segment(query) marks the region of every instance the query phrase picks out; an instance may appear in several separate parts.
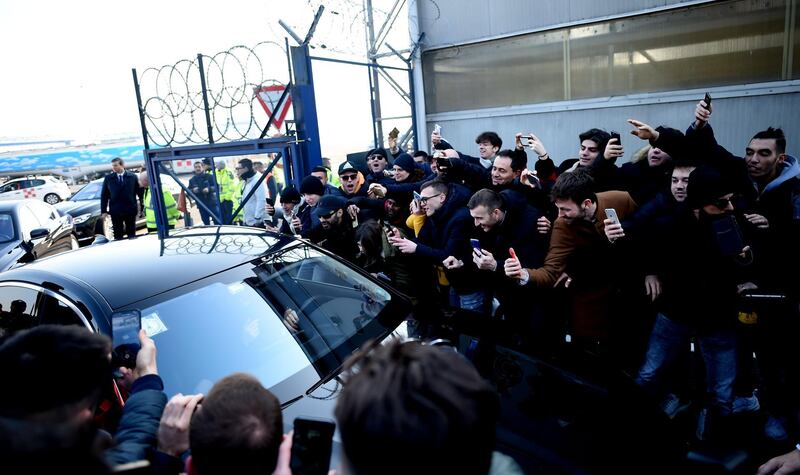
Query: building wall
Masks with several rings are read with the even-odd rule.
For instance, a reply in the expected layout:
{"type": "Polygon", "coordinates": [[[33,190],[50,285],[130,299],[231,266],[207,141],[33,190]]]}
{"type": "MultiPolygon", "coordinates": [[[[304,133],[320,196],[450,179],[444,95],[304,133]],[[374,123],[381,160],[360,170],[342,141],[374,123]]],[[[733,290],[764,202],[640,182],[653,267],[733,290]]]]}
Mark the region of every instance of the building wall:
{"type": "MultiPolygon", "coordinates": [[[[749,138],[757,131],[770,126],[782,126],[788,138],[787,152],[800,156],[800,149],[794,140],[800,140],[800,68],[800,60],[792,67],[791,55],[798,58],[797,37],[786,34],[788,44],[770,45],[773,51],[789,51],[789,57],[784,56],[782,74],[779,56],[777,60],[777,73],[767,76],[758,70],[758,62],[750,64],[753,77],[776,77],[772,82],[748,82],[738,79],[747,76],[746,69],[739,69],[737,79],[715,84],[655,92],[648,92],[552,102],[520,103],[501,107],[450,109],[434,114],[429,103],[426,116],[428,135],[436,123],[442,126],[443,136],[461,151],[476,155],[475,136],[482,131],[491,130],[498,132],[504,141],[504,148],[512,146],[515,132],[532,132],[543,140],[556,162],[577,156],[578,133],[593,127],[619,131],[626,147],[626,158],[645,143],[628,134],[631,128],[625,121],[630,118],[639,119],[654,126],[663,124],[684,130],[691,121],[695,105],[708,90],[713,96],[714,116],[712,120],[720,144],[741,155],[749,138]]],[[[499,37],[554,30],[577,23],[598,22],[634,13],[655,14],[664,9],[690,7],[701,8],[710,2],[687,1],[617,0],[602,2],[578,0],[555,2],[498,0],[488,1],[466,0],[435,0],[418,2],[420,28],[426,35],[423,52],[494,39],[499,37]]],[[[756,31],[751,33],[747,43],[731,41],[694,45],[694,57],[713,47],[725,49],[715,59],[722,63],[706,63],[710,68],[724,67],[715,72],[726,71],[725,65],[741,63],[749,48],[751,55],[760,56],[766,50],[756,31]],[[738,59],[724,56],[728,51],[739,54],[738,59]]],[[[799,0],[777,0],[790,11],[784,28],[781,6],[758,0],[751,0],[744,6],[757,13],[761,9],[778,9],[780,25],[770,24],[778,31],[797,31],[800,14],[799,0]]],[[[508,79],[501,68],[491,73],[499,76],[485,88],[508,79]]],[[[724,17],[717,18],[716,28],[724,28],[724,17]]],[[[664,32],[653,31],[655,39],[664,32]]],[[[462,97],[473,97],[474,90],[462,97]]],[[[769,40],[775,44],[774,32],[769,40]]],[[[741,1],[729,5],[743,5],[741,1]]],[[[431,71],[429,63],[424,70],[431,71]]]]}
{"type": "Polygon", "coordinates": [[[692,0],[490,0],[442,0],[428,1],[422,0],[418,2],[420,28],[426,35],[424,49],[428,49],[476,41],[503,35],[516,34],[542,28],[548,28],[556,25],[600,18],[632,12],[643,11],[681,4],[689,5],[708,2],[692,0]]]}

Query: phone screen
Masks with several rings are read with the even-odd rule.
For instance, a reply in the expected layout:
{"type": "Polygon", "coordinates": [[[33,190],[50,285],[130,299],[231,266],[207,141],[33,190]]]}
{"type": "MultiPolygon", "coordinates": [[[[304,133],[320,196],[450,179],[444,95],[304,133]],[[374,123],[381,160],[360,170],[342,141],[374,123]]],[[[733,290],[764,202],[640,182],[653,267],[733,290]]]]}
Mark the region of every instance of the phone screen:
{"type": "Polygon", "coordinates": [[[113,354],[116,366],[122,366],[134,368],[136,364],[136,357],[140,348],[139,336],[139,331],[141,328],[141,313],[137,310],[129,310],[131,311],[116,312],[111,316],[112,324],[113,354]]]}
{"type": "Polygon", "coordinates": [[[471,244],[473,249],[477,251],[480,251],[481,247],[480,245],[480,241],[477,239],[470,239],[471,244]]]}
{"type": "Polygon", "coordinates": [[[613,132],[613,130],[610,134],[610,137],[617,140],[616,145],[621,145],[621,137],[619,133],[617,132],[613,132]]]}
{"type": "Polygon", "coordinates": [[[294,423],[294,431],[292,444],[290,465],[293,475],[327,475],[329,468],[332,450],[332,441],[335,429],[335,423],[325,420],[301,418],[295,418],[294,423]]]}

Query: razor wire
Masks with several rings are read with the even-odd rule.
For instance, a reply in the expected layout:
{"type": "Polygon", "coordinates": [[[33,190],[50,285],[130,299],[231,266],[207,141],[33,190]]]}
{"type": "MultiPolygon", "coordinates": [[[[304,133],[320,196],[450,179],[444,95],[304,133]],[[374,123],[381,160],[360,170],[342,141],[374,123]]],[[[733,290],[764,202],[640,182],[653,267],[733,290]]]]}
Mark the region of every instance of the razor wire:
{"type": "MultiPolygon", "coordinates": [[[[252,47],[238,45],[210,56],[202,55],[212,133],[215,142],[233,141],[257,138],[270,118],[257,99],[256,90],[264,86],[284,85],[288,84],[288,69],[285,47],[273,41],[263,41],[252,47]]],[[[148,138],[156,147],[167,147],[209,143],[198,58],[180,60],[173,64],[147,68],[138,77],[142,99],[142,107],[148,138]]],[[[269,103],[273,113],[277,104],[269,103]]]]}

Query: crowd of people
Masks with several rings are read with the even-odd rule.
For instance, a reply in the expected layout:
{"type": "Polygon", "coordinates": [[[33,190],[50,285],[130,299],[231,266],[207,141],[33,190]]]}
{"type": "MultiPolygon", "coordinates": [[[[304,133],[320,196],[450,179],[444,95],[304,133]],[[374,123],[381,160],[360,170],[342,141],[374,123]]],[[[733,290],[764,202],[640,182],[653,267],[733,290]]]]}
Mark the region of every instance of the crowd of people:
{"type": "Polygon", "coordinates": [[[633,377],[672,419],[693,404],[702,408],[696,422],[696,438],[709,441],[727,433],[734,413],[762,413],[764,436],[780,441],[798,435],[800,356],[791,341],[799,328],[797,267],[800,263],[800,163],[786,152],[786,137],[781,129],[770,127],[742,140],[745,155],[740,158],[717,143],[711,121],[712,107],[703,100],[696,104],[694,119],[685,131],[628,119],[632,141],[625,144],[619,133],[593,128],[578,135],[578,157],[556,164],[540,136],[518,133],[506,149],[499,134],[487,131],[476,136],[477,157],[461,151],[435,131],[431,137],[435,152],[417,151],[412,156],[395,147],[373,149],[366,154],[366,168],[346,160],[336,171],[342,185],[333,188],[328,182],[330,170],[320,166],[296,188],[283,189],[281,208],[266,206],[267,228],[304,237],[381,277],[422,305],[436,302],[478,312],[506,322],[516,333],[520,347],[543,354],[565,342],[598,354],[633,377]],[[691,389],[685,380],[696,370],[706,385],[691,389]],[[631,148],[635,152],[627,163],[616,164],[631,148]]]}
{"type": "MultiPolygon", "coordinates": [[[[693,404],[702,408],[696,422],[696,438],[702,442],[723,439],[739,413],[763,414],[762,436],[779,442],[799,439],[800,357],[792,340],[800,325],[797,267],[800,262],[800,163],[787,153],[783,130],[770,127],[742,141],[746,152],[740,158],[717,143],[711,123],[711,106],[700,100],[686,132],[629,119],[631,141],[641,141],[630,161],[616,165],[627,154],[620,134],[594,128],[578,135],[578,157],[556,164],[537,135],[517,133],[508,149],[499,135],[488,131],[476,136],[477,157],[457,150],[436,131],[431,137],[435,152],[406,153],[395,144],[367,152],[365,165],[345,160],[335,171],[319,165],[294,188],[269,189],[249,158],[237,162],[239,186],[222,164],[213,183],[208,164],[199,164],[190,186],[195,193],[220,196],[207,202],[203,220],[218,213],[242,224],[300,236],[357,265],[402,291],[418,306],[450,305],[505,322],[520,350],[546,356],[565,344],[594,354],[626,373],[673,419],[693,404]],[[701,367],[699,392],[687,384],[687,374],[701,367]],[[238,216],[231,216],[241,199],[244,204],[238,216]]],[[[110,341],[79,329],[44,326],[18,333],[0,345],[0,365],[15,383],[0,390],[0,434],[6,459],[44,468],[55,461],[40,454],[69,450],[71,461],[88,473],[103,473],[110,466],[148,459],[155,473],[288,473],[292,436],[283,436],[280,402],[253,377],[237,373],[219,381],[207,395],[177,395],[167,402],[157,370],[155,344],[143,333],[135,368],[117,375],[128,397],[114,435],[100,451],[99,432],[88,429],[108,391],[110,341]]],[[[513,461],[493,451],[498,404],[495,392],[462,357],[417,343],[394,344],[365,350],[350,361],[351,372],[335,410],[343,448],[341,473],[519,473],[513,461]],[[413,452],[420,457],[392,457],[393,453],[413,452]]],[[[800,472],[800,447],[761,466],[760,474],[800,472]]],[[[135,187],[130,178],[116,170],[107,186],[135,187]]]]}

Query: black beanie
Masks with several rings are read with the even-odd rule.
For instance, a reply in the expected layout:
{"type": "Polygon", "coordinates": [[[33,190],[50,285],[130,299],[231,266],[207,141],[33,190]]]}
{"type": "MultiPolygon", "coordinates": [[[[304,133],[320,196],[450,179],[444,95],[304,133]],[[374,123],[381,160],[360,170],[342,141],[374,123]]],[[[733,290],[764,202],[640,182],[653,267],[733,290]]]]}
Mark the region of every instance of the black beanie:
{"type": "Polygon", "coordinates": [[[283,203],[300,203],[301,199],[300,194],[294,186],[290,185],[283,189],[283,190],[280,194],[282,204],[283,203]]]}
{"type": "Polygon", "coordinates": [[[720,173],[714,168],[707,166],[700,166],[691,172],[687,188],[687,196],[686,200],[691,209],[699,209],[714,202],[714,201],[727,194],[732,193],[732,188],[720,173]]]}
{"type": "Polygon", "coordinates": [[[402,153],[394,160],[393,165],[399,167],[407,172],[412,173],[416,168],[416,163],[411,156],[406,153],[402,153]]]}
{"type": "Polygon", "coordinates": [[[300,194],[315,194],[320,196],[324,194],[324,187],[321,181],[317,176],[309,175],[302,180],[300,187],[300,194]]]}

